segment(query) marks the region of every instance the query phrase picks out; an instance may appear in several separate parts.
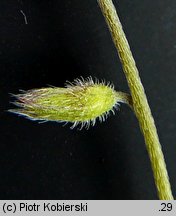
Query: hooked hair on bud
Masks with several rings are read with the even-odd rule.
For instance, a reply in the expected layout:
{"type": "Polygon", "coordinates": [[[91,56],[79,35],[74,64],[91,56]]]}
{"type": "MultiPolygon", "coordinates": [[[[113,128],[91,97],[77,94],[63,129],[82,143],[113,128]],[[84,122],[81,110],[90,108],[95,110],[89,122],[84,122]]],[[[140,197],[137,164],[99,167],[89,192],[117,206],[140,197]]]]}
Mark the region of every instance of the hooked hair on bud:
{"type": "Polygon", "coordinates": [[[66,81],[65,88],[55,87],[51,86],[51,87],[28,90],[29,91],[21,91],[21,93],[16,95],[12,95],[17,99],[12,103],[18,108],[9,110],[9,111],[26,117],[31,120],[45,121],[53,121],[69,123],[74,124],[70,127],[73,128],[79,125],[81,130],[83,127],[87,129],[91,126],[94,126],[97,119],[101,122],[105,121],[111,112],[114,114],[114,110],[118,108],[119,102],[123,102],[117,100],[117,93],[114,89],[114,86],[110,82],[100,81],[97,79],[93,80],[91,76],[85,79],[82,77],[76,79],[72,82],[66,81]]]}

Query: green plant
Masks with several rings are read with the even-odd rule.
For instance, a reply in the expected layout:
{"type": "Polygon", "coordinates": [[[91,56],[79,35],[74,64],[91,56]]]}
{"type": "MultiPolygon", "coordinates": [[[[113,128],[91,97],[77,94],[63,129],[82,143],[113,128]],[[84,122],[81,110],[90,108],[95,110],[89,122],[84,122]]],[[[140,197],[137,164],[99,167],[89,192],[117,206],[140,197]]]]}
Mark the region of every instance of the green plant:
{"type": "Polygon", "coordinates": [[[81,128],[85,126],[88,128],[90,124],[94,125],[97,118],[101,121],[104,121],[110,112],[121,102],[128,104],[133,110],[139,122],[140,127],[145,140],[147,150],[150,158],[159,198],[165,200],[172,200],[173,198],[165,162],[158,136],[157,131],[142,83],[132,54],[127,40],[115,8],[111,0],[97,0],[110,30],[115,46],[117,49],[130,90],[131,96],[125,93],[115,91],[112,85],[106,84],[102,82],[94,82],[91,77],[87,78],[86,80],[82,79],[77,79],[72,83],[68,83],[65,88],[52,87],[48,88],[44,88],[26,91],[14,96],[18,99],[13,103],[20,108],[10,110],[10,111],[27,117],[33,120],[68,122],[74,123],[73,124],[72,128],[81,123],[81,128]]]}
{"type": "Polygon", "coordinates": [[[125,103],[130,105],[131,98],[128,94],[121,92],[115,91],[113,85],[109,83],[107,85],[103,82],[95,81],[90,77],[86,79],[75,79],[73,83],[69,82],[67,83],[65,88],[53,87],[36,89],[27,91],[23,91],[21,94],[13,95],[17,100],[13,103],[19,108],[10,110],[9,111],[26,117],[32,120],[47,121],[55,121],[68,123],[72,123],[72,128],[80,124],[80,130],[84,127],[89,128],[90,125],[95,125],[96,119],[100,119],[100,122],[105,121],[111,111],[114,113],[114,109],[118,107],[119,102],[125,103]]]}
{"type": "Polygon", "coordinates": [[[151,112],[144,89],[143,85],[142,85],[138,70],[127,40],[115,8],[111,0],[98,0],[101,9],[107,23],[112,36],[115,46],[117,49],[123,68],[128,84],[131,94],[133,105],[133,109],[139,122],[140,127],[145,140],[147,150],[150,158],[154,176],[156,186],[158,191],[158,195],[160,199],[167,200],[172,200],[173,198],[170,186],[168,175],[164,158],[158,136],[156,127],[151,112]]]}

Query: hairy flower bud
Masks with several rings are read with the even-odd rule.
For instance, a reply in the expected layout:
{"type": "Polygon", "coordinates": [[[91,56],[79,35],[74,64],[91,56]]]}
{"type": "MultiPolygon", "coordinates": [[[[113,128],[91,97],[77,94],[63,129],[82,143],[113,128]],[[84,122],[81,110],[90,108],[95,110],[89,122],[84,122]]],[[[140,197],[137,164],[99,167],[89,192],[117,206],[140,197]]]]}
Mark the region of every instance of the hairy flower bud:
{"type": "Polygon", "coordinates": [[[118,106],[118,102],[127,102],[123,98],[121,94],[126,94],[120,92],[118,97],[118,92],[115,91],[112,85],[108,84],[106,86],[104,82],[98,82],[98,79],[95,83],[90,76],[84,80],[83,78],[74,80],[73,83],[68,82],[65,88],[53,87],[43,88],[25,91],[18,95],[14,95],[17,100],[13,103],[20,108],[9,110],[11,112],[19,114],[28,118],[32,120],[53,121],[65,122],[69,122],[73,123],[72,128],[81,123],[81,128],[86,125],[87,129],[90,125],[90,124],[94,125],[97,118],[101,121],[104,121],[108,115],[110,111],[114,112],[113,110],[118,106]]]}

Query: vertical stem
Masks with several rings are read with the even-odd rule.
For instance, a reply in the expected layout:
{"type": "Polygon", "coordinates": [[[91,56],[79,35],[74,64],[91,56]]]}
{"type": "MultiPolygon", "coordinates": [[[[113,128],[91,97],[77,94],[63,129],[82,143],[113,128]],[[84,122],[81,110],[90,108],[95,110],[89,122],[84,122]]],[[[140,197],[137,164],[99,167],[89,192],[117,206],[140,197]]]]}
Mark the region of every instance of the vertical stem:
{"type": "Polygon", "coordinates": [[[140,79],[138,71],[127,40],[115,8],[111,0],[98,0],[99,5],[105,18],[112,36],[115,46],[117,49],[123,68],[129,87],[131,92],[133,107],[133,109],[138,119],[141,130],[143,134],[148,152],[150,158],[153,171],[154,178],[158,193],[159,198],[163,200],[172,200],[173,198],[170,185],[168,176],[165,162],[158,136],[156,128],[147,99],[145,93],[143,86],[140,79]]]}

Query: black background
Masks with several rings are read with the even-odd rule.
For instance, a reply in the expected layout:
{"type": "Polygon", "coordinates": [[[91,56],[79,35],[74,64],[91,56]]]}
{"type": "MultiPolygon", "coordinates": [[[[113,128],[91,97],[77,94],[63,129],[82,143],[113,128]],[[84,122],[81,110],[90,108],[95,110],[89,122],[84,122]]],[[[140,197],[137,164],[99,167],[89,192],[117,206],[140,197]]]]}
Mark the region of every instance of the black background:
{"type": "MultiPolygon", "coordinates": [[[[121,109],[115,116],[111,116],[105,123],[99,124],[88,130],[70,130],[68,126],[62,127],[62,124],[52,122],[40,124],[9,113],[4,110],[14,107],[9,104],[10,98],[9,93],[18,93],[19,89],[28,89],[44,87],[48,84],[62,87],[66,79],[70,81],[80,76],[86,77],[90,75],[99,79],[103,78],[114,83],[116,89],[128,92],[127,84],[115,49],[105,22],[96,0],[83,1],[79,0],[48,0],[34,1],[0,0],[0,101],[0,199],[157,199],[156,191],[149,160],[136,118],[130,109],[122,104],[121,109]],[[21,9],[26,15],[28,24],[26,24],[21,9]]],[[[175,122],[176,106],[176,95],[175,91],[176,75],[176,4],[175,0],[135,0],[131,1],[127,0],[120,1],[114,0],[115,4],[138,66],[140,73],[156,123],[166,161],[174,195],[176,196],[176,126],[175,122]]]]}

